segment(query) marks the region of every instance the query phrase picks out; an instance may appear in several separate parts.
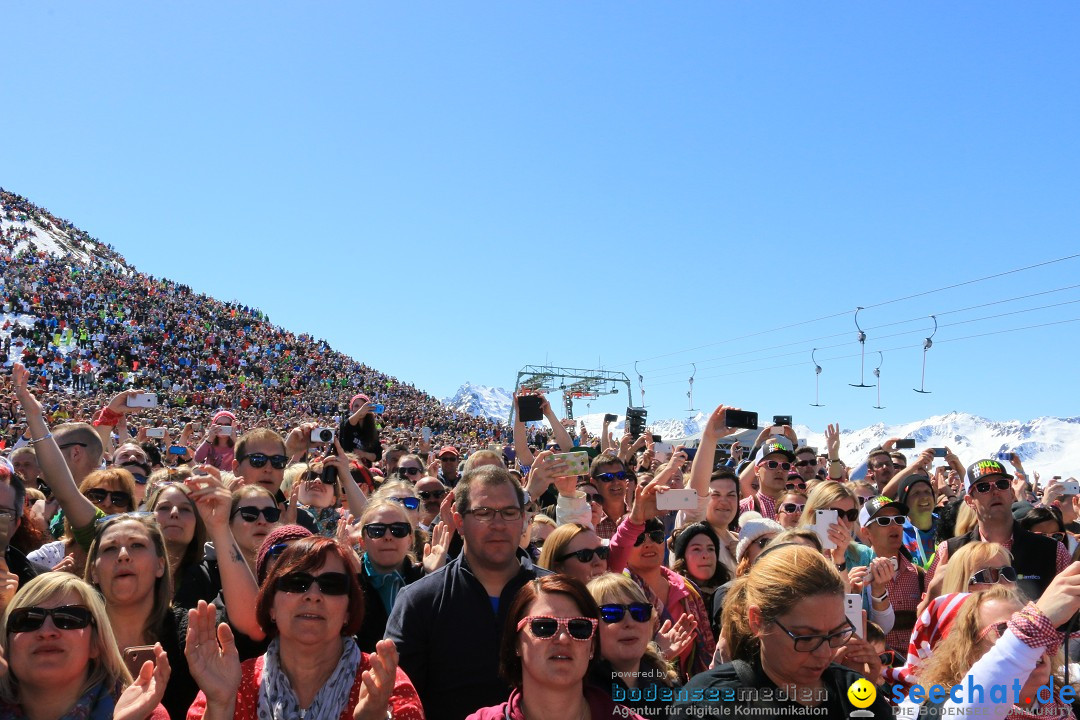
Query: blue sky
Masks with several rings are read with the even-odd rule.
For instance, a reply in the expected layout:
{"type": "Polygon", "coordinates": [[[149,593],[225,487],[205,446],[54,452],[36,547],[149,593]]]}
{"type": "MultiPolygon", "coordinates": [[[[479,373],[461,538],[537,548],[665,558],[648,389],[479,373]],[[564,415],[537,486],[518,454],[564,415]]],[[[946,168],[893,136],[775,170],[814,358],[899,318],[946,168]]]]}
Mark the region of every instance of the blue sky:
{"type": "MultiPolygon", "coordinates": [[[[858,318],[868,332],[867,379],[884,348],[881,411],[874,390],[850,388],[861,375],[852,310],[1079,253],[1080,199],[1080,46],[1075,41],[1080,5],[1062,2],[768,3],[24,3],[5,6],[3,160],[0,182],[112,244],[141,270],[257,306],[291,330],[311,332],[368,363],[444,397],[464,381],[512,387],[517,369],[530,362],[627,371],[640,359],[652,418],[682,415],[692,362],[696,362],[695,407],[726,402],[820,427],[837,419],[846,427],[907,421],[957,409],[1000,419],[1077,415],[1076,363],[1080,322],[1049,325],[1080,318],[1079,257],[866,310],[858,318]],[[1044,295],[944,315],[926,366],[929,395],[916,394],[929,316],[1052,290],[1044,295]],[[822,408],[815,408],[811,346],[840,345],[820,352],[822,408]]],[[[621,411],[627,400],[621,395],[593,403],[593,410],[621,411]]]]}

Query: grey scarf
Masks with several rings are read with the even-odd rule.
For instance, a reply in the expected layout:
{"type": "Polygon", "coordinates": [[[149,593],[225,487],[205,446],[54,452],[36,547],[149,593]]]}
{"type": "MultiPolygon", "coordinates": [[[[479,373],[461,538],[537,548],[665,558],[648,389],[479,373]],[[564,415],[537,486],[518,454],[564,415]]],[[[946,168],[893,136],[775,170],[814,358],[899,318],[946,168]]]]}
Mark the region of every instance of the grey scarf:
{"type": "Polygon", "coordinates": [[[295,720],[300,717],[306,720],[336,720],[343,712],[356,678],[362,655],[354,640],[347,636],[343,641],[344,648],[337,665],[330,677],[316,695],[311,705],[303,710],[280,663],[279,650],[279,638],[275,638],[270,644],[264,656],[263,674],[259,690],[258,709],[258,720],[295,720]]]}

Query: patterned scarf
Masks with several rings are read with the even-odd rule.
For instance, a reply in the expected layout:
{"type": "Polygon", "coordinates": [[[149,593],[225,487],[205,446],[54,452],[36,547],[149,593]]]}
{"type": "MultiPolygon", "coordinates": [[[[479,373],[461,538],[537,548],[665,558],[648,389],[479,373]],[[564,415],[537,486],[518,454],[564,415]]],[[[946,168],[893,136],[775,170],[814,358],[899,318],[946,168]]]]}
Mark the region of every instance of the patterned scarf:
{"type": "Polygon", "coordinates": [[[310,706],[302,711],[299,702],[284,671],[280,666],[279,648],[280,638],[275,638],[270,644],[264,656],[263,674],[259,690],[257,720],[295,720],[300,717],[306,720],[334,720],[340,716],[345,708],[361,662],[361,652],[352,638],[344,638],[342,655],[333,673],[316,695],[310,706]]]}
{"type": "MultiPolygon", "coordinates": [[[[91,688],[78,699],[73,707],[57,720],[110,720],[113,716],[115,701],[122,689],[118,686],[111,691],[106,688],[105,683],[100,683],[91,688]]],[[[27,717],[20,706],[3,704],[0,708],[0,720],[23,720],[27,717]]]]}
{"type": "Polygon", "coordinates": [[[364,553],[362,560],[364,570],[372,587],[377,591],[382,601],[387,614],[391,612],[398,593],[405,584],[405,580],[398,570],[393,570],[387,573],[381,573],[375,569],[368,554],[364,553]]]}

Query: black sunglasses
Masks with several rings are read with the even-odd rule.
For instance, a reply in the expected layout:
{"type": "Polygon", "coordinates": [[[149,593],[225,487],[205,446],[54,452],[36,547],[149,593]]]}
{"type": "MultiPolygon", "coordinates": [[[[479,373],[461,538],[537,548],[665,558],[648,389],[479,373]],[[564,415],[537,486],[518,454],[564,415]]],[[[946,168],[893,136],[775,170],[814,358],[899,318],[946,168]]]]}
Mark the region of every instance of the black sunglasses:
{"type": "Polygon", "coordinates": [[[105,502],[106,498],[109,498],[112,505],[117,506],[130,506],[132,498],[130,494],[125,491],[108,491],[100,488],[96,488],[85,491],[85,497],[95,504],[100,504],[105,502]]]}
{"type": "Polygon", "coordinates": [[[845,510],[835,509],[838,515],[838,519],[845,519],[850,522],[854,522],[858,517],[859,512],[857,509],[845,510]]]}
{"type": "Polygon", "coordinates": [[[239,506],[233,514],[234,518],[238,513],[245,522],[256,522],[261,514],[270,524],[278,521],[282,511],[277,507],[260,508],[252,506],[239,506]]]}
{"type": "Polygon", "coordinates": [[[422,471],[420,469],[413,467],[401,467],[399,466],[396,471],[400,475],[414,476],[421,474],[422,471]]]}
{"type": "Polygon", "coordinates": [[[635,602],[627,604],[604,604],[599,606],[601,620],[608,624],[613,624],[622,621],[628,611],[633,620],[637,622],[642,623],[649,621],[652,617],[653,607],[650,603],[645,603],[635,602]]]}
{"type": "Polygon", "coordinates": [[[406,522],[395,522],[391,523],[370,523],[363,526],[363,533],[370,538],[374,539],[383,538],[388,529],[392,536],[399,539],[408,537],[411,533],[411,526],[406,522]]]}
{"type": "Polygon", "coordinates": [[[796,462],[795,465],[797,467],[817,466],[817,460],[815,459],[813,460],[805,460],[796,462]]]}
{"type": "Polygon", "coordinates": [[[785,484],[785,490],[790,491],[794,490],[805,491],[807,486],[805,482],[789,482],[785,484]]]}
{"type": "Polygon", "coordinates": [[[12,611],[8,619],[7,628],[7,633],[19,633],[35,631],[42,627],[46,618],[51,616],[55,627],[60,630],[73,630],[82,629],[94,623],[93,615],[89,609],[83,606],[70,605],[54,608],[28,607],[12,611]]]}
{"type": "Polygon", "coordinates": [[[338,572],[329,572],[316,576],[303,572],[296,572],[278,578],[275,586],[277,590],[289,593],[307,593],[314,583],[318,585],[323,595],[339,596],[348,594],[349,588],[348,575],[338,572]]]}
{"type": "Polygon", "coordinates": [[[262,468],[269,462],[274,469],[284,469],[288,462],[288,456],[282,454],[269,456],[263,453],[252,453],[238,459],[238,463],[246,460],[253,468],[262,468]]]}
{"type": "Polygon", "coordinates": [[[432,499],[441,500],[447,494],[447,490],[443,489],[430,491],[417,491],[417,493],[422,500],[428,500],[432,499]]]}
{"type": "Polygon", "coordinates": [[[594,634],[597,621],[589,618],[560,618],[541,616],[533,616],[522,619],[518,624],[518,631],[528,626],[531,634],[535,637],[541,639],[549,639],[554,637],[561,626],[565,627],[567,632],[574,640],[583,641],[589,640],[594,634]]]}
{"type": "Polygon", "coordinates": [[[594,555],[602,560],[607,560],[609,553],[609,548],[605,546],[600,546],[596,548],[588,548],[575,551],[564,554],[556,558],[560,563],[573,557],[583,563],[588,563],[592,561],[594,555]]]}
{"type": "Polygon", "coordinates": [[[647,538],[658,544],[663,544],[665,538],[665,534],[663,530],[655,530],[640,533],[635,540],[634,547],[642,546],[647,538]]]}
{"type": "Polygon", "coordinates": [[[593,494],[585,493],[585,497],[587,501],[592,503],[603,504],[603,496],[598,493],[593,494]]]}
{"type": "Polygon", "coordinates": [[[606,483],[609,483],[615,480],[625,480],[629,475],[624,471],[618,471],[614,473],[602,473],[594,475],[594,478],[606,483]]]}
{"type": "Polygon", "coordinates": [[[993,487],[999,490],[1006,490],[1011,488],[1011,484],[1009,480],[1005,478],[1000,478],[994,482],[988,481],[983,481],[973,484],[972,487],[977,493],[984,494],[989,493],[993,487]]]}

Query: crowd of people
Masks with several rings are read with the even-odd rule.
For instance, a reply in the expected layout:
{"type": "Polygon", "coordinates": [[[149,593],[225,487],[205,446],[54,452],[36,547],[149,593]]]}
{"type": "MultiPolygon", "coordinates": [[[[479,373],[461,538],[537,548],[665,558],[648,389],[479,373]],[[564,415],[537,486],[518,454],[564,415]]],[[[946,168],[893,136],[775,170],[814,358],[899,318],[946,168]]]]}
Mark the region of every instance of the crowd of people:
{"type": "MultiPolygon", "coordinates": [[[[0,292],[8,318],[0,392],[4,436],[0,464],[0,718],[169,718],[529,720],[728,716],[912,717],[983,714],[1010,718],[1073,717],[1076,615],[1080,607],[1080,484],[1025,469],[1021,457],[960,459],[950,448],[911,450],[906,438],[885,438],[864,457],[842,457],[839,425],[827,427],[825,448],[804,447],[788,425],[768,426],[742,448],[726,405],[714,409],[695,447],[660,448],[650,433],[592,436],[538,398],[547,429],[463,417],[415,389],[334,352],[323,342],[276,328],[256,309],[211,300],[175,283],[139,275],[118,257],[88,265],[33,250],[22,235],[5,230],[0,292]]],[[[72,227],[6,192],[2,214],[7,222],[72,227]]]]}

